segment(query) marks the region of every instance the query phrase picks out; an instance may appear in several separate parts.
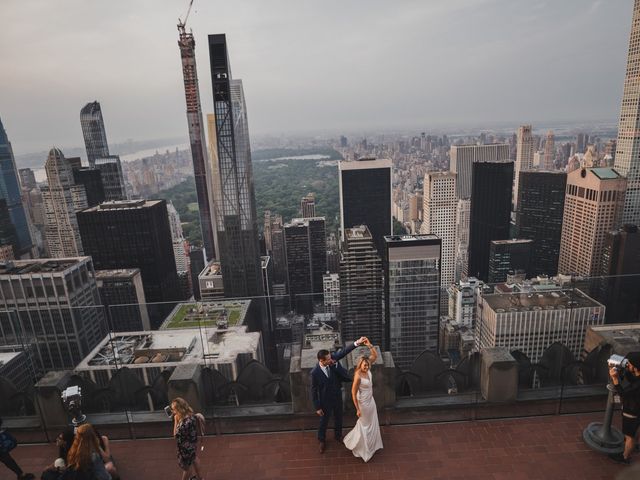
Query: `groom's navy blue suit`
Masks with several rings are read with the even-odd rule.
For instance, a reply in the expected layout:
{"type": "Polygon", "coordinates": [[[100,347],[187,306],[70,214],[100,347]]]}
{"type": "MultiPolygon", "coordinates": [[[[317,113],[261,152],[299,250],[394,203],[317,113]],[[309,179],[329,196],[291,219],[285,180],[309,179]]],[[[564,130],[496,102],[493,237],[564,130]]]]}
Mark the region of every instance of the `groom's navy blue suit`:
{"type": "Polygon", "coordinates": [[[351,382],[352,380],[345,368],[337,362],[354,350],[356,344],[352,343],[341,350],[330,354],[335,363],[328,368],[329,376],[326,375],[319,363],[311,370],[311,379],[312,387],[311,391],[313,404],[316,411],[322,409],[324,413],[320,418],[320,423],[318,431],[318,438],[321,442],[325,442],[327,426],[332,415],[334,416],[335,435],[336,439],[342,439],[342,421],[343,413],[342,390],[342,382],[351,382]]]}

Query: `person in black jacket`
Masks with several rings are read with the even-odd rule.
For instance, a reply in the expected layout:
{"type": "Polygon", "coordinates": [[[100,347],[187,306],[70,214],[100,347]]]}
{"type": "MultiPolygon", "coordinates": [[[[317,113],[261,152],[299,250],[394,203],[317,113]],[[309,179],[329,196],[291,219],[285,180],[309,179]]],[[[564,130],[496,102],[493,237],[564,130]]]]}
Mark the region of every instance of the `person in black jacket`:
{"type": "MultiPolygon", "coordinates": [[[[29,473],[24,473],[20,467],[13,458],[8,450],[0,449],[0,463],[2,463],[13,472],[15,473],[18,480],[30,480],[35,478],[33,474],[29,473]]],[[[0,432],[3,432],[2,425],[2,418],[0,418],[0,432]]],[[[15,441],[14,444],[15,447],[15,441]]]]}
{"type": "Polygon", "coordinates": [[[611,459],[617,462],[625,464],[630,464],[630,457],[635,447],[635,438],[640,422],[640,367],[640,352],[631,352],[625,357],[628,361],[625,369],[621,373],[616,367],[610,367],[609,373],[611,377],[613,385],[620,396],[622,401],[622,428],[625,439],[624,449],[623,453],[613,454],[609,455],[611,459]]]}

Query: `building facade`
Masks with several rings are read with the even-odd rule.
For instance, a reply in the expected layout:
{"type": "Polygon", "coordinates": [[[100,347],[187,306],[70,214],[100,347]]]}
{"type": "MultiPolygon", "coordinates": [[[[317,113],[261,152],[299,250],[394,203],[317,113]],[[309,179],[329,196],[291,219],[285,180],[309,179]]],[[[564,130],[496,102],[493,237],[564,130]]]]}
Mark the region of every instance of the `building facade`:
{"type": "Polygon", "coordinates": [[[532,255],[535,260],[532,265],[531,276],[545,275],[552,276],[557,275],[561,238],[567,176],[565,172],[551,172],[529,171],[520,173],[520,182],[518,206],[516,213],[516,230],[519,237],[533,240],[533,250],[532,255]]]}
{"type": "Polygon", "coordinates": [[[95,273],[96,281],[102,305],[104,305],[109,331],[120,332],[147,330],[151,329],[146,299],[140,269],[97,270],[95,273]]]}
{"type": "Polygon", "coordinates": [[[104,158],[109,156],[109,150],[100,103],[96,101],[87,103],[81,110],[80,115],[80,120],[89,166],[94,167],[96,158],[104,158]]]}
{"type": "Polygon", "coordinates": [[[210,147],[210,156],[212,165],[215,214],[218,246],[225,288],[225,297],[261,296],[263,294],[260,252],[258,244],[256,209],[246,104],[241,80],[232,79],[225,34],[208,36],[215,114],[208,116],[210,147]]]}
{"type": "Polygon", "coordinates": [[[45,237],[49,256],[54,258],[75,257],[83,254],[83,247],[79,231],[76,212],[88,207],[86,195],[84,186],[75,184],[71,167],[66,160],[61,150],[52,148],[45,163],[48,185],[42,188],[45,218],[45,237]]]}
{"type": "Polygon", "coordinates": [[[385,294],[384,298],[385,308],[387,348],[391,351],[395,364],[403,370],[410,368],[416,358],[425,350],[438,352],[440,308],[440,272],[442,244],[441,239],[434,235],[385,236],[386,250],[384,263],[385,281],[385,294]]]}
{"type": "Polygon", "coordinates": [[[498,347],[505,347],[512,351],[516,350],[526,355],[532,364],[539,362],[545,350],[554,343],[558,342],[566,346],[573,354],[576,359],[580,358],[584,343],[587,327],[604,323],[605,307],[577,289],[565,291],[558,289],[542,291],[532,295],[528,293],[504,293],[482,294],[479,300],[478,317],[476,325],[476,341],[478,349],[498,347]]]}
{"type": "Polygon", "coordinates": [[[449,172],[428,172],[424,178],[424,189],[423,222],[421,228],[421,233],[435,235],[442,240],[440,253],[441,261],[440,271],[441,285],[445,289],[455,281],[456,235],[456,219],[458,203],[456,196],[456,174],[449,172]]]}
{"type": "Polygon", "coordinates": [[[106,334],[107,326],[99,295],[91,259],[86,257],[60,259],[18,260],[0,265],[0,316],[2,328],[0,332],[0,345],[19,346],[23,351],[26,346],[30,346],[35,363],[40,373],[52,370],[73,369],[106,334]]]}
{"type": "Polygon", "coordinates": [[[507,281],[507,276],[513,274],[520,274],[527,278],[531,277],[532,254],[532,245],[533,241],[529,239],[511,239],[507,240],[499,240],[491,241],[490,248],[488,282],[490,285],[507,281]]]}
{"type": "Polygon", "coordinates": [[[515,171],[513,186],[513,196],[514,210],[517,210],[518,195],[519,189],[519,178],[521,172],[533,169],[534,142],[531,125],[524,125],[519,127],[517,132],[516,155],[516,159],[514,167],[515,171]]]}
{"type": "Polygon", "coordinates": [[[118,201],[127,199],[126,188],[120,158],[116,155],[101,157],[94,159],[94,165],[100,172],[106,201],[118,201]]]}
{"type": "Polygon", "coordinates": [[[186,32],[184,24],[178,23],[179,37],[178,43],[181,57],[185,94],[189,135],[199,213],[201,232],[206,254],[208,260],[219,257],[216,249],[214,232],[215,224],[215,210],[213,206],[212,173],[205,146],[205,128],[202,115],[195,52],[195,40],[192,33],[186,32]]]}
{"type": "Polygon", "coordinates": [[[469,248],[468,264],[466,277],[473,276],[487,282],[488,274],[490,243],[493,240],[509,239],[511,201],[513,176],[513,162],[478,162],[473,164],[472,183],[472,193],[470,205],[469,248]]]}
{"type": "Polygon", "coordinates": [[[341,223],[341,238],[344,243],[346,229],[361,225],[366,225],[370,232],[380,256],[384,253],[384,236],[392,235],[392,217],[391,213],[392,197],[392,163],[390,159],[378,159],[364,158],[356,161],[339,161],[339,170],[340,211],[341,223]]]}
{"type": "Polygon", "coordinates": [[[16,235],[14,247],[16,257],[29,256],[33,246],[27,214],[22,201],[21,191],[14,157],[11,145],[1,120],[0,121],[0,199],[5,201],[10,220],[15,230],[16,235]]]}
{"type": "MultiPolygon", "coordinates": [[[[78,222],[86,254],[91,256],[96,268],[102,270],[140,268],[145,296],[148,303],[172,302],[180,299],[180,291],[165,200],[132,200],[117,202],[106,202],[78,213],[78,222]]],[[[156,328],[171,305],[160,305],[155,308],[149,307],[152,328],[156,328]]]]}
{"type": "Polygon", "coordinates": [[[301,203],[300,210],[302,218],[308,218],[316,216],[315,203],[315,193],[309,193],[301,199],[301,203]]]}
{"type": "Polygon", "coordinates": [[[622,216],[627,182],[617,171],[611,168],[581,168],[568,174],[562,227],[558,273],[588,276],[601,276],[602,261],[607,233],[619,227],[622,216]]]}
{"type": "Polygon", "coordinates": [[[339,279],[340,285],[341,333],[345,342],[364,336],[368,337],[373,344],[385,346],[383,300],[383,281],[382,262],[372,236],[367,226],[358,226],[351,228],[347,228],[344,233],[345,237],[342,247],[342,259],[340,265],[339,279]]]}
{"type": "Polygon", "coordinates": [[[627,189],[622,221],[627,224],[640,225],[640,77],[638,73],[640,69],[640,57],[638,53],[640,46],[640,0],[635,0],[631,24],[626,73],[624,82],[622,102],[616,147],[615,160],[615,168],[621,175],[627,178],[627,189]]]}
{"type": "Polygon", "coordinates": [[[510,161],[510,148],[508,144],[490,144],[488,145],[452,145],[449,153],[450,157],[450,171],[457,174],[456,192],[459,199],[470,199],[472,186],[472,165],[476,162],[483,162],[510,161]]]}

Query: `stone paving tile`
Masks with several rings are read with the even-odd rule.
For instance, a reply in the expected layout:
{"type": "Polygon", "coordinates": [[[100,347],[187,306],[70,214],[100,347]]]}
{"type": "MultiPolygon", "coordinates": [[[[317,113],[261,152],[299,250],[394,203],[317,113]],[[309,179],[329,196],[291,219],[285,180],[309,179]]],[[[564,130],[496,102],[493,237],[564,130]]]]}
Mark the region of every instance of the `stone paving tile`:
{"type": "MultiPolygon", "coordinates": [[[[329,441],[324,455],[319,454],[314,432],[210,436],[205,439],[205,450],[201,457],[205,480],[266,479],[342,480],[363,479],[521,480],[588,479],[613,479],[626,468],[612,463],[604,456],[591,451],[581,440],[582,428],[602,415],[581,414],[574,416],[556,416],[522,419],[424,425],[382,426],[384,448],[367,464],[354,457],[341,445],[329,441]]],[[[177,466],[175,444],[172,439],[113,441],[113,453],[124,480],[151,480],[180,479],[180,472],[177,466]]],[[[15,457],[24,469],[39,475],[46,465],[53,462],[56,449],[50,445],[20,445],[15,452],[15,457]]],[[[0,480],[15,478],[1,464],[0,480]]]]}

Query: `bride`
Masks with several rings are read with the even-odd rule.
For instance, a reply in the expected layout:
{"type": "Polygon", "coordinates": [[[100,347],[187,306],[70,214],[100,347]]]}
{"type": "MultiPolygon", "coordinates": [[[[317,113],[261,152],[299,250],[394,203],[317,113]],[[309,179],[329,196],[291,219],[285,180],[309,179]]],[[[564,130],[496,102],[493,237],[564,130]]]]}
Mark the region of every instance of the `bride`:
{"type": "Polygon", "coordinates": [[[355,426],[344,439],[344,444],[356,457],[360,457],[366,462],[372,457],[377,450],[383,448],[378,420],[377,410],[373,394],[371,370],[371,365],[377,360],[377,352],[367,338],[365,345],[369,348],[370,354],[368,358],[364,356],[360,357],[356,366],[352,388],[352,398],[359,418],[355,426]]]}

